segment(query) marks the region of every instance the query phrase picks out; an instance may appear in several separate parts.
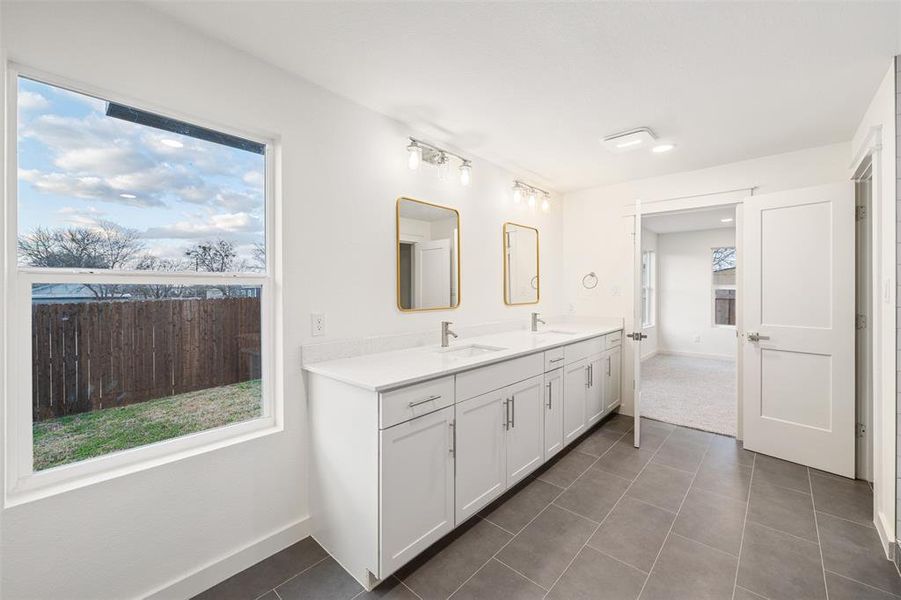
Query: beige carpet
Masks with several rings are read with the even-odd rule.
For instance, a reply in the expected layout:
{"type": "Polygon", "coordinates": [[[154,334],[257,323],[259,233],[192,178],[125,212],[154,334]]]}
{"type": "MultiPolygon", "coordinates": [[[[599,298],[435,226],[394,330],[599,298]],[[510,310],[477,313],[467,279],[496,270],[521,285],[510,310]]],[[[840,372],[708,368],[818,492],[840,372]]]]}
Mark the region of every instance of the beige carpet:
{"type": "Polygon", "coordinates": [[[736,434],[737,411],[736,406],[736,367],[733,361],[658,354],[642,362],[642,381],[641,412],[642,416],[674,424],[732,436],[736,434]]]}

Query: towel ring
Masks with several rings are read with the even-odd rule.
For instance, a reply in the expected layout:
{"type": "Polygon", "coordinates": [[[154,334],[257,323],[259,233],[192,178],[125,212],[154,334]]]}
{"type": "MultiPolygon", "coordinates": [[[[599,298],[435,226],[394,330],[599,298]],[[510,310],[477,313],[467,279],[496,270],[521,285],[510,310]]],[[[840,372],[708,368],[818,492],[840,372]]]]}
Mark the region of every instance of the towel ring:
{"type": "Polygon", "coordinates": [[[536,274],[530,281],[530,287],[533,289],[537,290],[538,288],[538,277],[536,274]]]}
{"type": "Polygon", "coordinates": [[[582,277],[582,284],[584,288],[589,289],[594,289],[598,284],[598,279],[595,272],[591,272],[582,277]]]}

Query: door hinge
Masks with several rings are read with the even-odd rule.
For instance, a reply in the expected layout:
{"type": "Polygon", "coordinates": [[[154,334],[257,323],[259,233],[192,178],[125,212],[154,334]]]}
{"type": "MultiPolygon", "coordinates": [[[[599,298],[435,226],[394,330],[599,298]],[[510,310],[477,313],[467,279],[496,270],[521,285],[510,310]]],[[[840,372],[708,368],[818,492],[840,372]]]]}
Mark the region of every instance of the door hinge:
{"type": "Polygon", "coordinates": [[[856,206],[855,211],[856,221],[860,221],[865,219],[867,215],[867,206],[856,206]]]}
{"type": "Polygon", "coordinates": [[[860,330],[867,328],[867,316],[863,314],[856,314],[856,329],[860,330]]]}
{"type": "Polygon", "coordinates": [[[866,425],[862,423],[856,423],[857,436],[858,438],[862,438],[865,436],[866,432],[866,425]]]}

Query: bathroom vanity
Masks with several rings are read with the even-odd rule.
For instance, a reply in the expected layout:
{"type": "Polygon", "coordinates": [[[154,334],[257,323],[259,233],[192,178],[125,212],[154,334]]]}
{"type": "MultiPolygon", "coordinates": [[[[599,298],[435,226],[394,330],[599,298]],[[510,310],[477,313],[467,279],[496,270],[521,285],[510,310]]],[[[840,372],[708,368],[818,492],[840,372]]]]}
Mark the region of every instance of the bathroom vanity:
{"type": "Polygon", "coordinates": [[[368,590],[469,518],[575,440],[621,403],[622,326],[587,326],[563,325],[535,333],[523,330],[457,341],[448,348],[422,347],[304,365],[307,372],[310,433],[310,491],[312,535],[354,577],[368,590]]]}

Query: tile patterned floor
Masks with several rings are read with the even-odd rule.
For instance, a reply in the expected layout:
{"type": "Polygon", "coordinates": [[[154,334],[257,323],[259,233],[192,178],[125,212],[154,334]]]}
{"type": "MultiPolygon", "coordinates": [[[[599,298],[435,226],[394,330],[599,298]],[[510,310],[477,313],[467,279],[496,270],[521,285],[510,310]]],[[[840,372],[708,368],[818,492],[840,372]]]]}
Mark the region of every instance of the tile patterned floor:
{"type": "Polygon", "coordinates": [[[371,592],[367,593],[310,537],[198,595],[197,599],[338,600],[377,598],[396,600],[524,599],[727,600],[901,599],[901,579],[891,562],[885,560],[871,517],[872,493],[868,485],[743,450],[732,438],[645,420],[642,450],[631,447],[631,419],[615,415],[558,459],[486,509],[371,592]]]}

